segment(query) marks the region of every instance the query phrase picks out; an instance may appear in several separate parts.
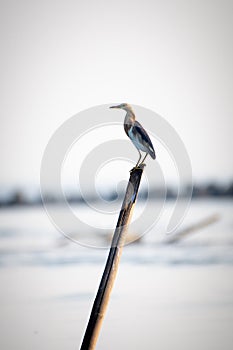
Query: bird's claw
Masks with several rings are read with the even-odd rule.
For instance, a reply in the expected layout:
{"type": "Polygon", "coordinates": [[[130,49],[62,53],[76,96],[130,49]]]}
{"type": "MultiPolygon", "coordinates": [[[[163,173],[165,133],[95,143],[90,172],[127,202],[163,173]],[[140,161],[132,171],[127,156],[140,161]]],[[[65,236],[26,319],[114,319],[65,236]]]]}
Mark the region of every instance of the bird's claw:
{"type": "Polygon", "coordinates": [[[130,174],[131,173],[135,170],[138,169],[142,169],[147,165],[144,163],[139,163],[141,164],[137,165],[130,170],[130,174]]]}

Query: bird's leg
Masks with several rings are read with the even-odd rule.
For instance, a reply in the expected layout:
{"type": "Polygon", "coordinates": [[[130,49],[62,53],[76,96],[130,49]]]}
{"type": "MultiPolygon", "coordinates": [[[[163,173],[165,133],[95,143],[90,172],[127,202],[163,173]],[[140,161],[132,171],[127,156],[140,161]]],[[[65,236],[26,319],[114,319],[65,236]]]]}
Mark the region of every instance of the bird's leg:
{"type": "Polygon", "coordinates": [[[135,166],[136,167],[133,167],[130,171],[130,173],[135,169],[137,168],[141,159],[142,155],[138,149],[139,154],[139,158],[135,166]]]}
{"type": "Polygon", "coordinates": [[[135,168],[137,168],[137,166],[138,166],[141,159],[142,155],[138,149],[139,154],[139,158],[136,164],[135,168]]]}
{"type": "Polygon", "coordinates": [[[141,165],[142,165],[148,155],[148,153],[146,153],[145,157],[143,159],[140,164],[141,165]]]}

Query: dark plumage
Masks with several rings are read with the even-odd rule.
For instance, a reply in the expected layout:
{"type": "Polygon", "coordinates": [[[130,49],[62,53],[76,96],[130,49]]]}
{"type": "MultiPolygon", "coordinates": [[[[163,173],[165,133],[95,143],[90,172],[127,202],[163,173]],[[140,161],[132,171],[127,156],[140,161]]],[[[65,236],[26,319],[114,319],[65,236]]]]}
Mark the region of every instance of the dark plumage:
{"type": "Polygon", "coordinates": [[[132,132],[136,139],[136,134],[141,144],[144,144],[147,149],[148,152],[153,159],[157,158],[156,157],[153,145],[147,132],[146,131],[138,121],[135,121],[134,125],[132,129],[132,132]]]}
{"type": "Polygon", "coordinates": [[[117,108],[125,110],[127,112],[125,117],[124,124],[124,129],[127,135],[131,140],[137,149],[139,153],[140,156],[138,161],[136,165],[136,167],[138,166],[142,156],[140,152],[141,151],[147,153],[140,164],[144,163],[143,162],[146,158],[148,154],[154,159],[156,158],[156,157],[153,145],[147,132],[146,131],[139,122],[135,120],[135,116],[131,106],[125,103],[124,103],[117,106],[113,106],[109,108],[117,108]]]}

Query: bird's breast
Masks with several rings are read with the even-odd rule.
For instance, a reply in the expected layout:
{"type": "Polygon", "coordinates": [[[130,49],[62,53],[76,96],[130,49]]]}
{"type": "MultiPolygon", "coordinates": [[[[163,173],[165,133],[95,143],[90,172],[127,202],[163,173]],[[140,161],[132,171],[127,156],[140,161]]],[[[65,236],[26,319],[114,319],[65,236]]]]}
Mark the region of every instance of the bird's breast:
{"type": "Polygon", "coordinates": [[[131,125],[127,123],[127,125],[125,122],[124,127],[124,129],[127,135],[129,136],[129,130],[131,129],[132,125],[131,125]]]}

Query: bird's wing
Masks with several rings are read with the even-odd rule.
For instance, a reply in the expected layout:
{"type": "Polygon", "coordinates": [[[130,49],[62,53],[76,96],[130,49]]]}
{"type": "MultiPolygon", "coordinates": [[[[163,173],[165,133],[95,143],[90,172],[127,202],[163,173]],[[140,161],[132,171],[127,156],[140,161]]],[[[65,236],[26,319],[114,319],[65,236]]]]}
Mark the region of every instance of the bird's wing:
{"type": "Polygon", "coordinates": [[[134,128],[135,128],[135,132],[140,134],[141,137],[144,142],[148,147],[149,153],[154,160],[156,158],[155,153],[153,145],[147,132],[146,131],[138,121],[135,121],[133,129],[134,128]]]}

